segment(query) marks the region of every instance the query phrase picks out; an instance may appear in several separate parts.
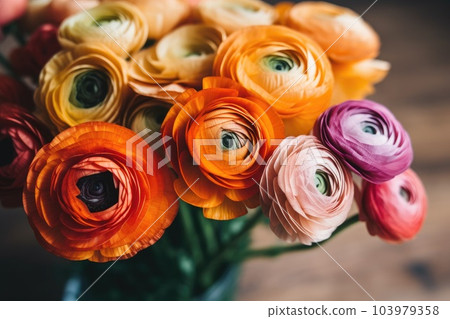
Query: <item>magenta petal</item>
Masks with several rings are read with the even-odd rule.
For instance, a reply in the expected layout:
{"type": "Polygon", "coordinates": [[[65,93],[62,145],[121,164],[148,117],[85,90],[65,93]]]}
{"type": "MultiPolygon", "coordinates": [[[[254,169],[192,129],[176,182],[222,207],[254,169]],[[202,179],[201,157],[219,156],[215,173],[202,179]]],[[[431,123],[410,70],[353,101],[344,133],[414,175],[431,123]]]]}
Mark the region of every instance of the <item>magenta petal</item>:
{"type": "Polygon", "coordinates": [[[314,134],[328,147],[345,162],[352,171],[363,178],[373,183],[381,183],[389,180],[408,169],[413,159],[413,152],[409,136],[391,112],[384,106],[368,100],[348,101],[330,108],[319,117],[314,128],[314,134]]]}

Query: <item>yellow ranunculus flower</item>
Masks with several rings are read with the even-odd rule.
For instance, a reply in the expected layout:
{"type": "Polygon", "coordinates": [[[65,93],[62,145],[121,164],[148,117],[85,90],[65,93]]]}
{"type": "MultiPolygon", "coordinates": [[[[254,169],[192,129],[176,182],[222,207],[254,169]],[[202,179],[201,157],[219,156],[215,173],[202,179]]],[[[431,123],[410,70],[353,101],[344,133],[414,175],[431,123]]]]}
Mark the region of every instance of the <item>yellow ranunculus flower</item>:
{"type": "Polygon", "coordinates": [[[220,46],[214,64],[214,74],[231,78],[256,95],[271,105],[284,120],[286,135],[294,135],[305,134],[309,132],[317,118],[330,104],[333,86],[333,75],[330,63],[321,48],[310,38],[296,31],[283,26],[258,26],[248,27],[235,32],[220,46]]]}
{"type": "Polygon", "coordinates": [[[38,110],[60,131],[75,125],[90,121],[116,122],[121,111],[122,106],[127,98],[128,88],[127,69],[126,62],[106,47],[99,44],[86,43],[76,46],[72,49],[59,52],[47,63],[41,72],[38,86],[34,97],[38,110]]]}
{"type": "Polygon", "coordinates": [[[159,132],[162,124],[170,108],[172,107],[173,103],[169,100],[160,99],[136,95],[127,106],[123,118],[122,124],[125,126],[138,133],[145,129],[149,129],[153,132],[159,132]]]}
{"type": "Polygon", "coordinates": [[[335,79],[335,83],[332,100],[332,105],[336,105],[348,100],[356,100],[363,99],[374,92],[374,84],[381,82],[386,76],[390,69],[390,65],[388,62],[379,60],[365,60],[360,62],[343,64],[332,63],[332,66],[335,79]]]}
{"type": "MultiPolygon", "coordinates": [[[[190,6],[187,1],[183,0],[127,0],[137,6],[144,16],[148,26],[148,38],[155,39],[159,39],[168,33],[178,25],[187,19],[190,15],[191,11],[190,6]]],[[[107,2],[118,0],[102,0],[107,2]]]]}
{"type": "Polygon", "coordinates": [[[224,28],[228,34],[245,27],[253,25],[270,25],[274,23],[278,16],[276,10],[270,5],[262,1],[256,0],[203,0],[198,5],[198,13],[202,21],[208,24],[217,25],[224,28]]]}
{"type": "Polygon", "coordinates": [[[358,14],[350,9],[325,2],[316,2],[306,1],[297,4],[289,11],[289,15],[286,22],[287,26],[306,34],[318,43],[327,54],[331,60],[342,63],[352,62],[377,57],[380,46],[380,41],[378,36],[371,26],[361,19],[358,14]]]}
{"type": "Polygon", "coordinates": [[[140,87],[141,92],[145,86],[151,88],[157,86],[156,82],[163,85],[171,83],[179,83],[191,86],[200,86],[202,78],[211,74],[213,62],[218,48],[226,36],[224,30],[218,27],[203,25],[185,25],[175,30],[164,37],[153,46],[136,54],[130,64],[131,87],[140,87]]]}
{"type": "Polygon", "coordinates": [[[294,5],[294,3],[289,1],[282,1],[284,2],[280,2],[275,5],[275,10],[276,10],[278,14],[278,18],[276,22],[277,24],[286,25],[287,20],[289,16],[289,13],[292,8],[294,5]]]}
{"type": "Polygon", "coordinates": [[[63,48],[69,49],[78,44],[90,42],[103,44],[107,46],[119,56],[125,57],[141,49],[147,40],[147,24],[143,15],[136,6],[125,2],[108,2],[87,10],[83,11],[64,20],[60,27],[59,31],[58,38],[63,48]]]}

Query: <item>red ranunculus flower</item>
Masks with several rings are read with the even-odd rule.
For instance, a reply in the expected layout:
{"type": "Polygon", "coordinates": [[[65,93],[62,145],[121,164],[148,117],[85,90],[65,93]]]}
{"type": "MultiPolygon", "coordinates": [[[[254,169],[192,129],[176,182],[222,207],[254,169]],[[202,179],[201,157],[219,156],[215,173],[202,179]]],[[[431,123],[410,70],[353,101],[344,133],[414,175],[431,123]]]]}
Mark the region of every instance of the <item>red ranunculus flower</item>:
{"type": "Polygon", "coordinates": [[[19,105],[32,111],[34,108],[33,94],[31,90],[23,84],[19,82],[13,78],[5,75],[0,75],[0,103],[10,103],[19,105]]]}
{"type": "Polygon", "coordinates": [[[427,196],[423,185],[419,177],[410,168],[403,173],[388,181],[380,184],[375,184],[364,182],[363,187],[362,206],[360,214],[360,219],[366,222],[367,229],[371,235],[379,237],[389,242],[401,242],[412,239],[419,231],[425,218],[427,210],[427,196]]]}
{"type": "Polygon", "coordinates": [[[61,50],[61,47],[57,38],[57,33],[58,29],[56,26],[49,24],[44,24],[35,31],[31,36],[27,44],[23,47],[17,48],[13,50],[10,56],[11,63],[16,72],[22,75],[30,76],[37,79],[41,70],[54,54],[61,50]]]}
{"type": "Polygon", "coordinates": [[[51,139],[48,129],[31,114],[26,109],[10,103],[0,103],[0,200],[4,206],[12,207],[21,206],[21,201],[22,189],[24,185],[29,166],[38,150],[51,139]]]}

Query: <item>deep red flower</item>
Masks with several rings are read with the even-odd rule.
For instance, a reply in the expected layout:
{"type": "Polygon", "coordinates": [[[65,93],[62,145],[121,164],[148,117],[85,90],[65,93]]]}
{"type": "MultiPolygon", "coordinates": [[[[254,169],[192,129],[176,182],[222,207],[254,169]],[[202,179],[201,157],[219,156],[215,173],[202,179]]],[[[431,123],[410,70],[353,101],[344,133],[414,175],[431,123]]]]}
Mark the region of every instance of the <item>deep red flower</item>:
{"type": "Polygon", "coordinates": [[[23,84],[19,82],[13,78],[5,75],[0,75],[0,103],[10,103],[19,105],[27,109],[32,110],[34,109],[33,93],[30,89],[23,84]]]}
{"type": "Polygon", "coordinates": [[[24,185],[29,167],[37,151],[45,144],[50,141],[51,137],[46,127],[27,110],[17,105],[9,103],[0,103],[0,200],[4,206],[11,207],[21,206],[22,189],[24,185]]]}
{"type": "Polygon", "coordinates": [[[35,31],[31,36],[27,44],[23,47],[17,48],[13,50],[10,56],[11,63],[16,72],[21,75],[30,76],[37,79],[41,70],[54,54],[55,54],[62,49],[58,41],[57,36],[58,28],[51,24],[44,24],[35,31]]]}

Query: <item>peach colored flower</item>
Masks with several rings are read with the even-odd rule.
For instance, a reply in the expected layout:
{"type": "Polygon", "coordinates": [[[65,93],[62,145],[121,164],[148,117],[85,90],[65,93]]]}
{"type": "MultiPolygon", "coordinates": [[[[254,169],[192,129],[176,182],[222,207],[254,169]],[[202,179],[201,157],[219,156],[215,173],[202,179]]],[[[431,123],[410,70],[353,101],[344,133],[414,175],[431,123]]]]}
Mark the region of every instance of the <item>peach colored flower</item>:
{"type": "Polygon", "coordinates": [[[341,162],[324,146],[314,136],[302,136],[295,138],[286,138],[278,147],[270,158],[265,169],[260,183],[261,205],[264,213],[269,217],[271,230],[280,238],[289,241],[297,240],[304,244],[308,245],[328,239],[336,228],[345,221],[353,200],[354,188],[351,174],[341,162]]]}
{"type": "Polygon", "coordinates": [[[317,42],[327,54],[330,59],[337,62],[352,62],[377,57],[380,46],[380,41],[378,36],[371,26],[361,19],[359,14],[350,9],[325,2],[316,2],[306,1],[297,4],[290,10],[286,25],[307,35],[317,42]]]}

